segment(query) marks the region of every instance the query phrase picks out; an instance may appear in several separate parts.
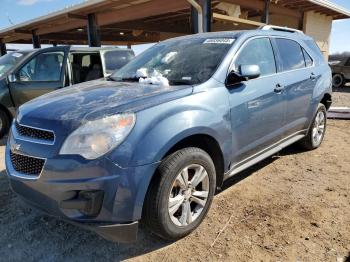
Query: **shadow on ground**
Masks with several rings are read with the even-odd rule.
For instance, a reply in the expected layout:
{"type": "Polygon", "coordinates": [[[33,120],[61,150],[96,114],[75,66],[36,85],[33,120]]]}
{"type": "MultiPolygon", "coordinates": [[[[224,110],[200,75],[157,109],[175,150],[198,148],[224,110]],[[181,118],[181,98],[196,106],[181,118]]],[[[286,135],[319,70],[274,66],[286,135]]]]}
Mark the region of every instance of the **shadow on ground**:
{"type": "Polygon", "coordinates": [[[350,86],[348,85],[338,88],[334,88],[333,86],[333,92],[344,93],[350,93],[350,86]]]}

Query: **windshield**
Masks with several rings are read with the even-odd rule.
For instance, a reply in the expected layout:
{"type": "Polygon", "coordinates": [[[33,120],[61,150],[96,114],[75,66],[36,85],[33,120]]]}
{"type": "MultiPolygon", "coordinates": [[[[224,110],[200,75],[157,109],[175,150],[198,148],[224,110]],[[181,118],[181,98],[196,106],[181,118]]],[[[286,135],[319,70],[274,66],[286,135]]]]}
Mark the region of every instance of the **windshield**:
{"type": "Polygon", "coordinates": [[[1,77],[7,73],[10,70],[20,61],[24,58],[24,53],[19,52],[15,52],[13,53],[7,54],[1,57],[0,58],[0,77],[1,77]]]}
{"type": "Polygon", "coordinates": [[[199,84],[205,82],[212,76],[231,47],[235,39],[225,38],[189,38],[187,39],[179,39],[160,43],[147,50],[112,75],[111,79],[115,81],[138,81],[142,83],[170,85],[191,84],[199,84]]]}

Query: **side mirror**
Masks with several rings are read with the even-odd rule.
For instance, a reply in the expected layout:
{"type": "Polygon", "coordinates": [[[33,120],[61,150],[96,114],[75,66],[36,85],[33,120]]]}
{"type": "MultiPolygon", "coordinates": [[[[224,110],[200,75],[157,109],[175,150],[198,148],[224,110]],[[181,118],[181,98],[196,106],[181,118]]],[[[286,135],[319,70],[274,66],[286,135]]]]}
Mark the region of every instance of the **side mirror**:
{"type": "Polygon", "coordinates": [[[16,82],[17,80],[16,75],[12,73],[13,74],[8,75],[8,82],[13,83],[11,82],[16,82]]]}
{"type": "Polygon", "coordinates": [[[238,72],[234,71],[231,71],[228,75],[226,81],[226,86],[231,86],[240,82],[250,80],[248,79],[253,79],[257,78],[261,75],[260,68],[258,65],[240,65],[239,68],[238,72]]]}

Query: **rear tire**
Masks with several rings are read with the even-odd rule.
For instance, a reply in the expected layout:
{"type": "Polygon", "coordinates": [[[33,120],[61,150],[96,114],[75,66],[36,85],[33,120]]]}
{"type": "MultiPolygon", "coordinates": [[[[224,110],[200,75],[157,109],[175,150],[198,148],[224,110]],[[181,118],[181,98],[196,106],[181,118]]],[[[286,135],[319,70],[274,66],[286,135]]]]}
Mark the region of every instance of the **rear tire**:
{"type": "Polygon", "coordinates": [[[0,139],[4,137],[7,133],[9,129],[10,123],[10,121],[7,114],[4,111],[0,110],[0,139]]]}
{"type": "Polygon", "coordinates": [[[313,150],[319,147],[321,144],[324,138],[326,130],[327,118],[327,113],[326,108],[323,104],[319,104],[318,107],[317,111],[314,117],[311,125],[306,136],[299,142],[300,145],[307,150],[313,150]]]}
{"type": "Polygon", "coordinates": [[[338,88],[343,87],[345,83],[345,79],[344,79],[343,75],[339,74],[334,74],[332,78],[332,84],[334,88],[338,88]]]}
{"type": "Polygon", "coordinates": [[[199,148],[190,147],[175,152],[163,160],[158,169],[148,191],[144,205],[143,214],[143,221],[148,228],[154,233],[163,238],[169,240],[175,240],[183,237],[187,235],[197,228],[204,218],[212,202],[216,187],[216,176],[214,163],[208,154],[199,148]]]}

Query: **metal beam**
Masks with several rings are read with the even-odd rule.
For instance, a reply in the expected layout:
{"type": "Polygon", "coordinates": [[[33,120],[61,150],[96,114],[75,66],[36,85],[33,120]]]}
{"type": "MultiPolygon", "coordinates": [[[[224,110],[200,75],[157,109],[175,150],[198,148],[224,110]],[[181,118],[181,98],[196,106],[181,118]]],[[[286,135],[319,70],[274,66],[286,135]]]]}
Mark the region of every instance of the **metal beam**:
{"type": "Polygon", "coordinates": [[[32,35],[32,31],[28,30],[19,29],[15,29],[14,32],[16,33],[23,34],[32,35]]]}
{"type": "Polygon", "coordinates": [[[199,0],[198,2],[198,4],[196,0],[192,1],[188,1],[191,3],[191,33],[210,32],[211,30],[211,17],[212,15],[211,0],[199,0]]]}
{"type": "Polygon", "coordinates": [[[87,34],[88,32],[88,42],[90,47],[99,47],[101,46],[101,42],[100,29],[97,23],[97,20],[95,14],[89,14],[88,17],[87,34]]]}
{"type": "Polygon", "coordinates": [[[211,28],[212,12],[211,0],[201,0],[201,4],[203,11],[203,32],[211,32],[211,28]]]}
{"type": "Polygon", "coordinates": [[[194,34],[198,33],[199,32],[198,29],[198,14],[196,9],[192,6],[191,7],[191,33],[194,34]]]}
{"type": "Polygon", "coordinates": [[[7,53],[6,44],[1,42],[0,43],[0,56],[2,56],[6,54],[7,53]]]}
{"type": "Polygon", "coordinates": [[[254,21],[240,18],[238,18],[230,16],[224,15],[217,13],[213,13],[213,19],[219,21],[227,22],[238,23],[254,26],[258,27],[261,26],[266,25],[263,23],[254,21]]]}
{"type": "Polygon", "coordinates": [[[33,48],[41,48],[40,39],[38,35],[37,35],[35,30],[33,30],[32,33],[32,40],[33,48]]]}
{"type": "Polygon", "coordinates": [[[190,3],[191,7],[191,16],[192,18],[197,18],[197,22],[193,19],[191,22],[193,26],[193,29],[194,33],[203,33],[203,10],[202,5],[197,2],[197,0],[186,0],[190,3]]]}
{"type": "Polygon", "coordinates": [[[67,13],[66,17],[68,18],[77,19],[83,20],[87,20],[88,18],[87,16],[70,13],[67,13]]]}
{"type": "Polygon", "coordinates": [[[270,0],[265,0],[264,8],[263,13],[263,15],[261,17],[261,22],[267,24],[269,24],[269,18],[270,4],[270,0]]]}

